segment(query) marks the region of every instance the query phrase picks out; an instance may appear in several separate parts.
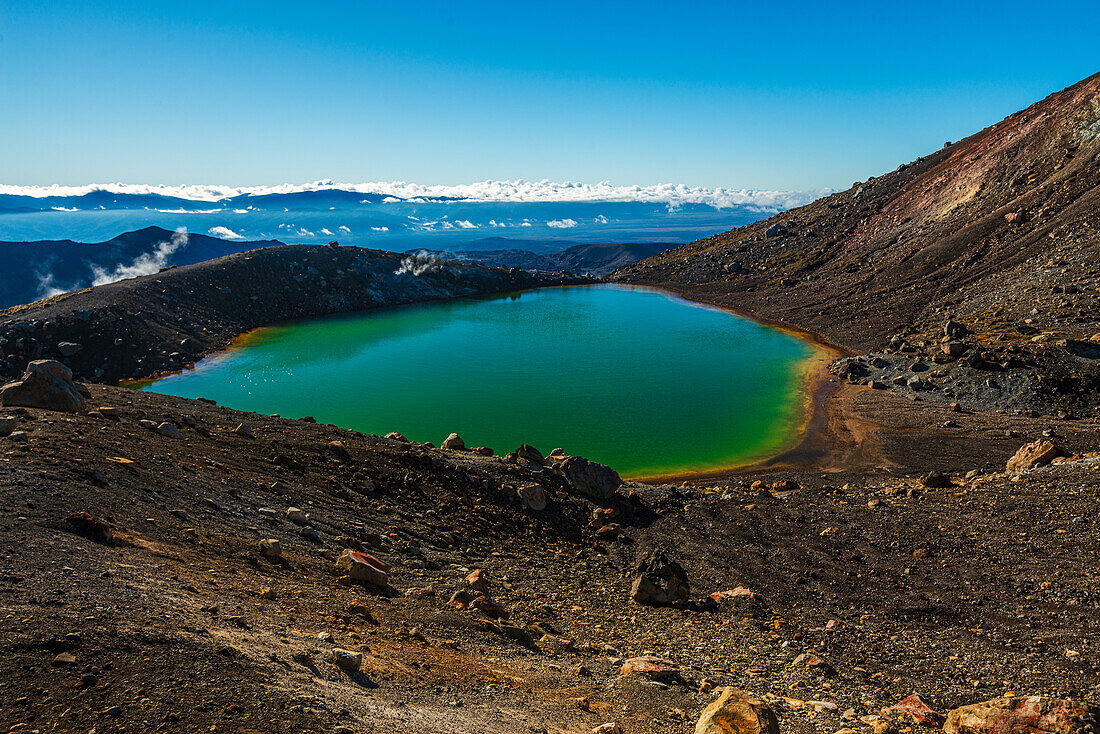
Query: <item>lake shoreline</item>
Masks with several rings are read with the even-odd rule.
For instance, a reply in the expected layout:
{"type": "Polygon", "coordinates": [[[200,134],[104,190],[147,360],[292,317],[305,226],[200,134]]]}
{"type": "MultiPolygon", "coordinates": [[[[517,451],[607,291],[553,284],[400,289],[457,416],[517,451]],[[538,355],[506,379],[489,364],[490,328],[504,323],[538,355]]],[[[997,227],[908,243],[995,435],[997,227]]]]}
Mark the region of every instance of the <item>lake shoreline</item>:
{"type": "Polygon", "coordinates": [[[775,471],[779,469],[804,470],[820,469],[829,462],[820,446],[833,443],[835,437],[830,430],[829,412],[832,408],[829,400],[838,387],[827,367],[834,361],[852,354],[849,350],[830,342],[819,334],[782,322],[763,318],[747,310],[720,304],[697,297],[682,289],[644,284],[621,283],[621,285],[668,294],[687,302],[726,312],[781,331],[808,343],[814,351],[801,362],[801,415],[798,426],[776,451],[725,466],[692,472],[677,472],[631,477],[634,482],[679,482],[726,478],[775,471]]]}
{"type": "MultiPolygon", "coordinates": [[[[545,404],[529,427],[517,416],[503,416],[504,424],[486,423],[481,399],[467,409],[456,403],[442,423],[429,428],[419,418],[415,395],[386,402],[403,402],[409,411],[398,415],[374,400],[380,411],[349,411],[314,392],[314,406],[278,397],[290,393],[261,387],[301,380],[316,386],[316,376],[308,377],[312,357],[291,375],[280,377],[262,366],[268,358],[282,359],[278,349],[307,354],[301,343],[331,344],[338,354],[348,354],[352,343],[371,350],[375,334],[387,334],[391,319],[401,323],[432,312],[431,302],[373,309],[369,312],[280,321],[235,336],[222,351],[206,356],[195,373],[179,372],[128,382],[123,385],[187,397],[217,398],[221,404],[242,409],[293,416],[309,414],[319,421],[374,435],[397,429],[415,440],[436,442],[451,429],[502,454],[523,442],[545,449],[555,445],[611,466],[627,479],[724,471],[767,459],[795,444],[811,417],[806,396],[830,356],[789,330],[776,329],[725,309],[691,301],[660,289],[601,283],[519,290],[509,293],[449,299],[443,315],[457,308],[465,320],[487,318],[478,328],[496,334],[514,349],[527,337],[509,333],[507,323],[496,324],[495,300],[534,296],[524,321],[560,323],[562,309],[580,319],[569,331],[576,334],[550,350],[555,355],[565,354],[574,340],[599,339],[615,357],[605,366],[583,358],[575,363],[593,366],[562,372],[561,397],[567,405],[571,395],[591,394],[579,405],[561,410],[545,404]],[[646,373],[677,375],[689,354],[701,362],[703,381],[679,388],[690,390],[681,402],[667,377],[645,377],[646,373]],[[593,435],[603,409],[577,424],[587,406],[605,403],[611,425],[593,435]],[[665,419],[672,440],[653,445],[650,439],[665,419]],[[630,396],[663,394],[660,403],[644,408],[630,396]],[[250,363],[251,378],[237,371],[236,362],[220,362],[233,356],[250,363]],[[606,328],[629,335],[621,346],[613,335],[595,336],[606,328]],[[634,315],[640,307],[647,316],[633,327],[634,315]],[[706,395],[721,395],[721,409],[706,395]],[[555,304],[543,317],[540,303],[555,304]],[[269,334],[281,348],[263,344],[269,334]],[[668,346],[653,353],[653,342],[668,346]],[[693,434],[706,437],[706,441],[687,439],[693,434]],[[239,350],[256,347],[251,357],[239,350]],[[149,387],[166,378],[170,384],[149,387]],[[470,308],[485,315],[470,317],[470,308]]],[[[395,356],[373,358],[340,380],[368,374],[379,358],[429,389],[440,379],[423,374],[421,348],[412,343],[402,347],[412,361],[403,369],[390,362],[395,356]]],[[[471,358],[491,365],[509,361],[489,346],[454,351],[458,369],[471,358]]],[[[538,363],[538,344],[554,344],[560,331],[556,326],[524,350],[538,363]]],[[[510,369],[502,371],[497,388],[508,391],[520,390],[510,369]]],[[[434,327],[415,331],[438,341],[442,332],[434,327]]],[[[325,370],[346,370],[340,359],[325,370]]]]}

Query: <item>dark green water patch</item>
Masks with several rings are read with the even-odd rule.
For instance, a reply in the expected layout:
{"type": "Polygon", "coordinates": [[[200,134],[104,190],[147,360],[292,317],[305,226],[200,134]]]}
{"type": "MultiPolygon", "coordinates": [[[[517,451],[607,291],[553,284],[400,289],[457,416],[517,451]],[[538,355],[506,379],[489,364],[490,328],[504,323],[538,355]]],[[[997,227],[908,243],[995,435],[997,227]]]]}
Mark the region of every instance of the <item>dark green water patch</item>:
{"type": "Polygon", "coordinates": [[[206,397],[231,408],[290,417],[313,416],[320,422],[374,434],[398,431],[415,441],[438,443],[454,430],[471,446],[488,446],[503,454],[526,442],[545,452],[557,447],[610,465],[626,476],[649,476],[717,469],[774,453],[798,430],[804,403],[802,374],[815,348],[797,337],[720,310],[699,306],[661,292],[618,286],[588,286],[531,291],[501,296],[453,300],[285,324],[258,330],[232,350],[203,360],[192,370],[158,380],[143,389],[185,397],[206,397]]]}

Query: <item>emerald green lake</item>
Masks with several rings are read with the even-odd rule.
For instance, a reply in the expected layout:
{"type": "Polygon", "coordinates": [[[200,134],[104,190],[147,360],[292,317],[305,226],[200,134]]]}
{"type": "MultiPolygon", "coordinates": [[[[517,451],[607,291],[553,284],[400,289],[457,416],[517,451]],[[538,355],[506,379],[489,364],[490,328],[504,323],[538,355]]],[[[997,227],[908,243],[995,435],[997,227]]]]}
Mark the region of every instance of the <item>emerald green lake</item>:
{"type": "Polygon", "coordinates": [[[627,477],[705,471],[773,454],[798,430],[802,413],[804,365],[815,349],[799,338],[741,317],[647,289],[602,285],[535,290],[500,296],[450,300],[284,324],[259,330],[237,347],[199,362],[194,369],[161,379],[142,389],[190,398],[205,397],[232,408],[287,417],[313,416],[320,422],[380,435],[396,430],[414,441],[439,443],[454,430],[471,446],[490,446],[501,455],[527,442],[545,453],[556,447],[610,465],[627,477]]]}

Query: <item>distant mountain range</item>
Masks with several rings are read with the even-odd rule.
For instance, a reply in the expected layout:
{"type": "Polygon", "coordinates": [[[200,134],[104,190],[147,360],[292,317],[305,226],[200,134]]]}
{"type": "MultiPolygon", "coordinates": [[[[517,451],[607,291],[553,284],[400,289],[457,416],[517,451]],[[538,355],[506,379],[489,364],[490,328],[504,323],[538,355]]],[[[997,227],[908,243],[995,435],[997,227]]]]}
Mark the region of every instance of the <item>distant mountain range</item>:
{"type": "MultiPolygon", "coordinates": [[[[82,243],[69,240],[51,240],[28,242],[0,242],[0,309],[27,303],[57,294],[156,272],[165,267],[188,265],[235,253],[285,244],[277,240],[227,239],[154,227],[147,227],[97,243],[82,243]]],[[[675,245],[668,243],[644,244],[588,244],[548,240],[516,240],[505,238],[486,238],[465,243],[454,251],[416,249],[408,252],[438,258],[480,263],[492,266],[606,275],[616,268],[663,251],[675,245]]]]}

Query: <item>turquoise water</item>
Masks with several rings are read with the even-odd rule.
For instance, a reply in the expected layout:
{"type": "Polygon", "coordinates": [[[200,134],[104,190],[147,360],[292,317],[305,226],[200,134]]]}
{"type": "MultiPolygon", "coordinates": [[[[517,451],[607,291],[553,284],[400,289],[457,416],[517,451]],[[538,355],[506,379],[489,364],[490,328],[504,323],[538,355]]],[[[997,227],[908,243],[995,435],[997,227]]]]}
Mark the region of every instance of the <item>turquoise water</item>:
{"type": "Polygon", "coordinates": [[[185,397],[206,397],[231,408],[290,417],[314,416],[318,421],[373,434],[399,431],[414,441],[439,443],[453,430],[470,446],[488,446],[503,454],[526,442],[546,453],[556,447],[612,466],[625,476],[646,476],[720,468],[773,452],[798,429],[802,411],[802,367],[814,349],[805,341],[756,322],[651,290],[605,285],[535,290],[501,296],[451,300],[279,325],[254,332],[238,347],[200,362],[194,369],[158,380],[144,389],[185,397]]]}

